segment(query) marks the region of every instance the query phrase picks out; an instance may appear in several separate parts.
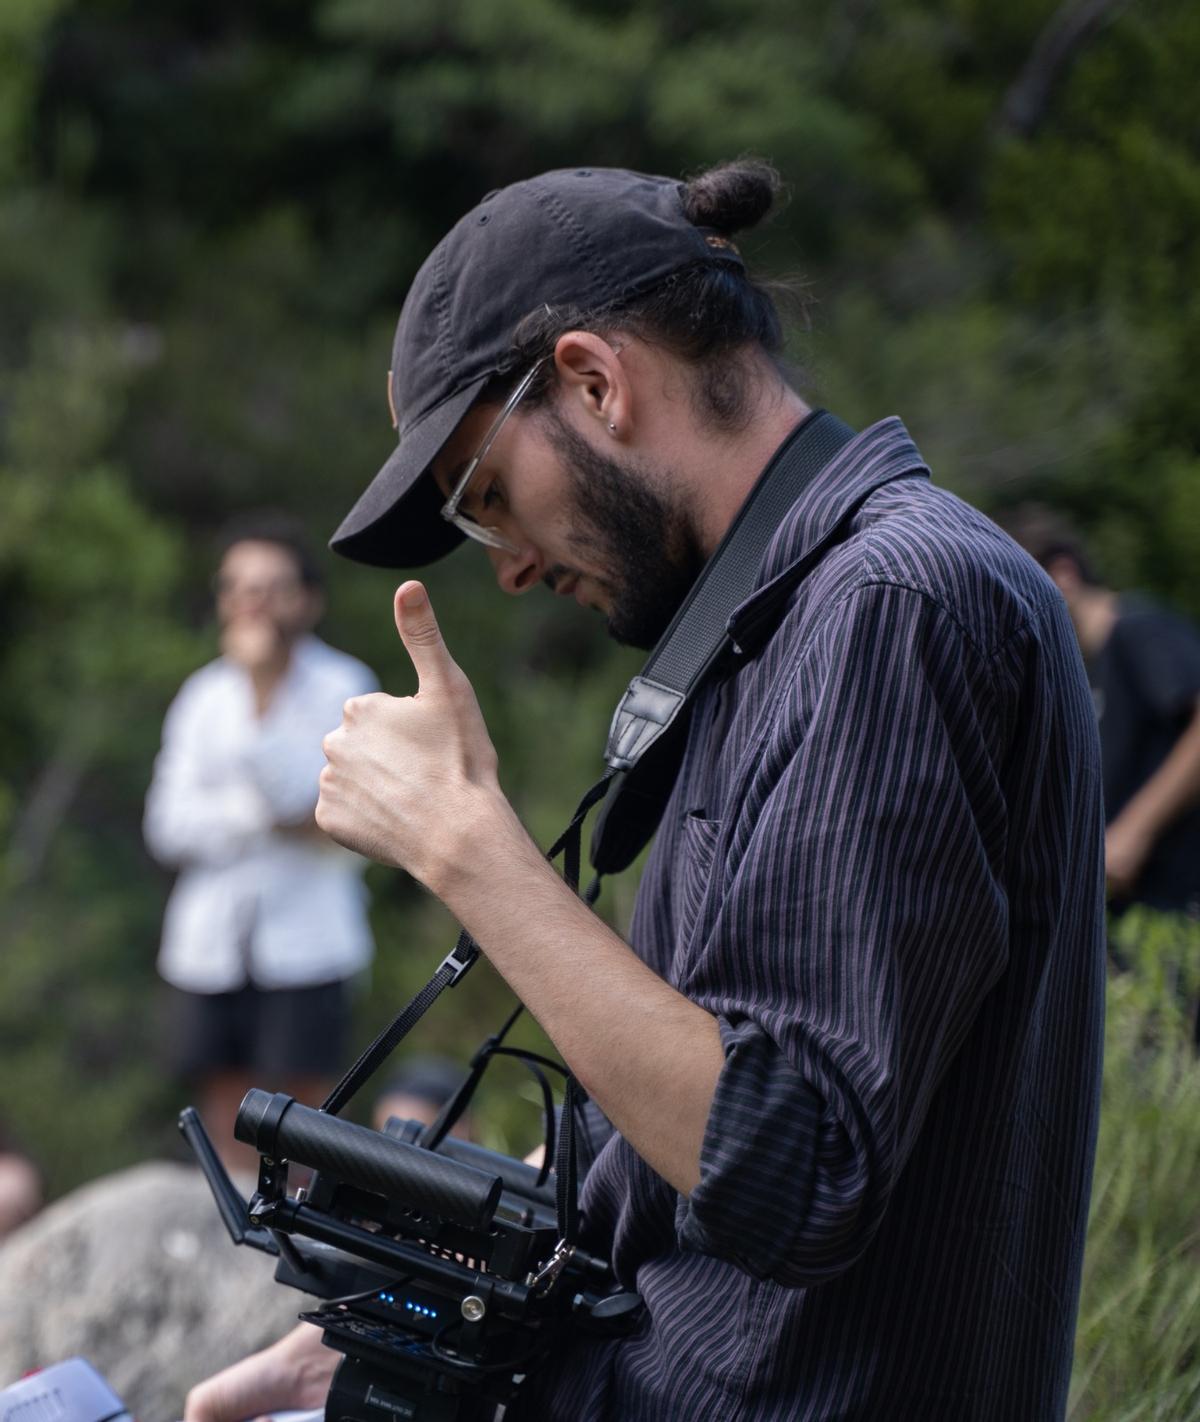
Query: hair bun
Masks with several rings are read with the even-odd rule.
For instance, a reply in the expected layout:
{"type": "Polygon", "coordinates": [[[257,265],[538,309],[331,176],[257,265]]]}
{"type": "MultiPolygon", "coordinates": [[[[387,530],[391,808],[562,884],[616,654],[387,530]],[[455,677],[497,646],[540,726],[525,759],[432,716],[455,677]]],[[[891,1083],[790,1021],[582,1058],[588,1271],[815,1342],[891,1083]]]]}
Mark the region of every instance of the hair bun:
{"type": "Polygon", "coordinates": [[[695,225],[710,227],[724,237],[757,226],[771,209],[782,187],[781,177],[774,167],[762,160],[745,158],[720,164],[702,172],[684,184],[684,208],[688,217],[695,225]]]}

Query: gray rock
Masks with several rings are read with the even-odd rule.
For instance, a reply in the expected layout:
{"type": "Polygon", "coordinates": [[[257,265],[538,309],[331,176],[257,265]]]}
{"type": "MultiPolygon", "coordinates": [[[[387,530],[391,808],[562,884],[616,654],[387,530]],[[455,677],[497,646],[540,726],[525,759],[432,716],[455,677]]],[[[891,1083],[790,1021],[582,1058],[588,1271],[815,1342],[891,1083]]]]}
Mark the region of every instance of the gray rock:
{"type": "Polygon", "coordinates": [[[149,1163],[100,1179],[59,1200],[0,1245],[0,1387],[31,1369],[79,1354],[101,1371],[140,1422],[167,1422],[180,1417],[186,1392],[194,1383],[282,1335],[312,1300],[273,1281],[274,1259],[230,1242],[201,1173],[194,1168],[168,1163],[149,1163]]]}

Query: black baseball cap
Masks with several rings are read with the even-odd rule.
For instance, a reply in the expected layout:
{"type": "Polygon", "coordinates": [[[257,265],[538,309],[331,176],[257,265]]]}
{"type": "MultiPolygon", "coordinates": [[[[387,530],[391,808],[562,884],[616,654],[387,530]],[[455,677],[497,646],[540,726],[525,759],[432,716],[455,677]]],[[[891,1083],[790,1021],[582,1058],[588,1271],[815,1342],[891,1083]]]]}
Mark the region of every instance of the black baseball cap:
{"type": "Polygon", "coordinates": [[[396,333],[388,386],[399,439],[395,450],[345,518],[329,544],[335,551],[359,562],[384,567],[422,566],[439,559],[463,540],[462,532],[439,516],[443,498],[433,479],[421,477],[492,377],[513,367],[513,335],[521,320],[541,305],[568,305],[587,314],[615,306],[695,262],[741,262],[734,247],[711,229],[692,224],[684,209],[685,185],[677,180],[616,169],[555,170],[490,193],[449,231],[420,268],[405,300],[396,333]]]}

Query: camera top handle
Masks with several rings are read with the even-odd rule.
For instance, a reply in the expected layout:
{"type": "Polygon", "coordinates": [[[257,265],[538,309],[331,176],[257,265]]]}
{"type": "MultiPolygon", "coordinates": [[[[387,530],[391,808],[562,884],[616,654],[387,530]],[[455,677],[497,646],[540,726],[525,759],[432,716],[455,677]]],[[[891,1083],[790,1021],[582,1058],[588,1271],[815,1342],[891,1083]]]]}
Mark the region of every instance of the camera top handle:
{"type": "Polygon", "coordinates": [[[416,1209],[474,1230],[487,1227],[494,1217],[503,1186],[500,1177],[301,1104],[286,1095],[251,1088],[237,1112],[234,1136],[276,1162],[293,1160],[384,1198],[402,1199],[416,1209]]]}

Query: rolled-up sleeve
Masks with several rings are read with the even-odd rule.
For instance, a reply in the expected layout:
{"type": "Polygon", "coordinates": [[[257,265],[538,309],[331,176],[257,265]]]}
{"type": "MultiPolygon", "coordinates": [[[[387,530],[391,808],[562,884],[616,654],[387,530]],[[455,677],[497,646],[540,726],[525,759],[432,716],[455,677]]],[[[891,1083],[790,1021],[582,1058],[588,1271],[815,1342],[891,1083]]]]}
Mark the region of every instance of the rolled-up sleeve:
{"type": "Polygon", "coordinates": [[[690,976],[698,999],[718,1016],[726,1056],[703,1140],[700,1183],[676,1211],[681,1245],[731,1259],[753,1275],[796,1287],[822,1283],[853,1265],[872,1238],[938,1087],[984,997],[1006,964],[1008,906],[1000,885],[1008,821],[995,769],[1004,733],[988,653],[972,644],[942,608],[910,589],[882,584],[861,587],[830,612],[797,669],[786,705],[776,708],[732,822],[723,824],[715,896],[690,976]]]}
{"type": "Polygon", "coordinates": [[[269,800],[254,784],[227,778],[214,778],[209,772],[212,759],[208,722],[211,709],[194,679],[188,681],[172,703],[164,723],[162,743],[146,799],[143,826],[145,842],[153,857],[166,867],[175,868],[190,864],[221,864],[234,859],[270,831],[274,816],[269,800]]]}

